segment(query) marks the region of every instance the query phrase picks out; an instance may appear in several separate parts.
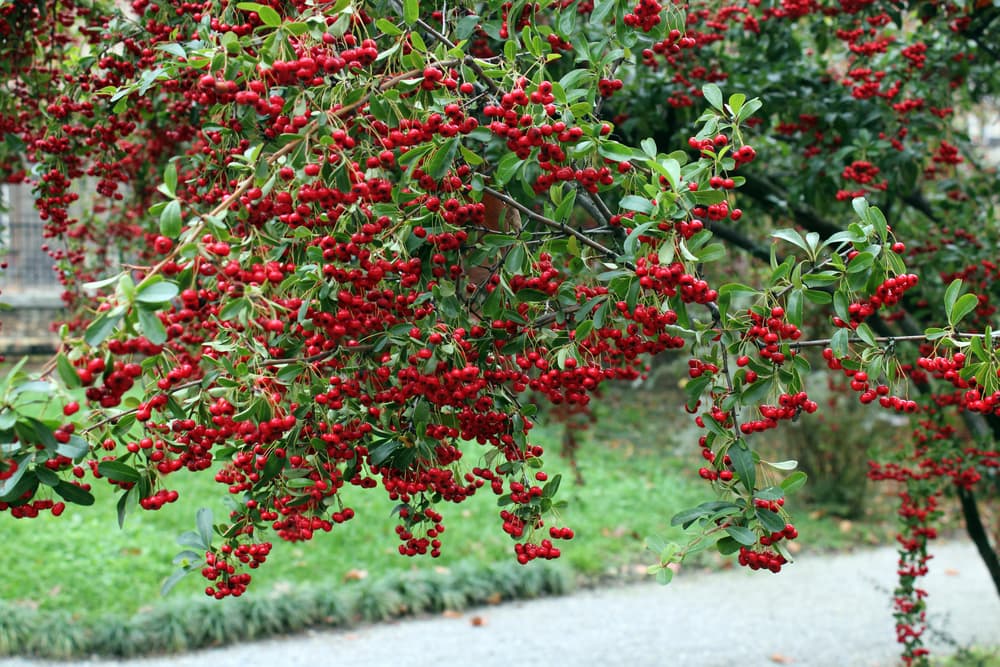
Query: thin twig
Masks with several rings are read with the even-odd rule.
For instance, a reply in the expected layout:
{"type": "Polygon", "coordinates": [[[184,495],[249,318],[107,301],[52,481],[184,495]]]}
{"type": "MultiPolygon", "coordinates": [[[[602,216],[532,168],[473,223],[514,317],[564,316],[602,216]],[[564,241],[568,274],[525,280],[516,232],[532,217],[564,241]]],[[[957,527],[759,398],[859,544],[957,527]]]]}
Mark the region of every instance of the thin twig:
{"type": "MultiPolygon", "coordinates": [[[[551,228],[559,230],[576,238],[582,243],[601,253],[609,259],[615,259],[619,256],[609,248],[592,239],[584,233],[565,224],[544,216],[527,207],[501,192],[485,186],[483,190],[517,210],[524,215],[551,228]]],[[[628,268],[635,268],[629,263],[625,263],[628,268]]]]}

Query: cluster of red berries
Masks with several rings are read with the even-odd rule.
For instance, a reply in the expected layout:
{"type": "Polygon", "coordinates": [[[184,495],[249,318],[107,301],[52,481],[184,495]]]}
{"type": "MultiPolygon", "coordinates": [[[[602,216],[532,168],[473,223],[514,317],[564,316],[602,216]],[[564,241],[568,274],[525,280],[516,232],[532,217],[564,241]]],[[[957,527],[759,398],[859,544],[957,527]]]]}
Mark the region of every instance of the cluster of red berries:
{"type": "MultiPolygon", "coordinates": [[[[37,518],[42,511],[50,511],[52,515],[58,517],[65,511],[65,503],[61,502],[56,502],[50,499],[39,499],[31,500],[30,494],[26,492],[20,503],[16,503],[0,502],[0,512],[5,511],[9,511],[11,516],[16,519],[27,518],[37,518]]],[[[85,488],[89,489],[89,485],[85,488]]]]}
{"type": "Polygon", "coordinates": [[[637,27],[645,32],[649,32],[662,21],[661,13],[664,7],[656,0],[640,0],[630,13],[625,14],[623,20],[626,26],[637,27]]]}
{"type": "Polygon", "coordinates": [[[558,558],[561,554],[560,549],[556,548],[549,539],[542,539],[539,544],[529,543],[515,543],[514,548],[517,562],[524,565],[536,559],[541,559],[550,560],[558,558]]]}
{"type": "MultiPolygon", "coordinates": [[[[915,274],[905,274],[888,278],[876,287],[874,294],[866,299],[848,304],[849,321],[845,321],[838,316],[833,316],[833,322],[836,327],[856,329],[858,325],[876,312],[879,308],[896,306],[905,292],[916,286],[919,280],[915,274]]],[[[905,246],[901,243],[894,243],[892,250],[898,253],[905,251],[905,246]]]]}
{"type": "Polygon", "coordinates": [[[158,510],[167,504],[178,501],[179,493],[175,490],[171,490],[161,489],[149,497],[140,498],[139,503],[140,507],[146,510],[158,510]]]}
{"type": "Polygon", "coordinates": [[[809,399],[805,391],[794,394],[783,393],[779,396],[779,405],[762,405],[758,408],[763,419],[747,421],[740,425],[741,433],[748,434],[765,431],[777,427],[780,420],[795,421],[803,411],[810,415],[818,409],[817,403],[809,399]]]}
{"type": "Polygon", "coordinates": [[[206,565],[201,571],[202,576],[210,581],[217,582],[212,586],[205,588],[206,595],[219,599],[231,596],[238,597],[244,593],[251,580],[251,575],[247,573],[236,574],[235,566],[229,561],[233,559],[250,568],[255,569],[265,562],[272,547],[270,543],[265,542],[254,544],[238,544],[234,550],[228,543],[221,546],[219,555],[211,551],[206,552],[205,561],[206,565]]]}
{"type": "Polygon", "coordinates": [[[395,530],[397,535],[404,543],[398,546],[398,552],[402,555],[412,557],[429,553],[431,557],[436,558],[440,556],[442,543],[438,536],[445,531],[445,527],[442,523],[442,515],[429,507],[417,512],[412,512],[410,506],[400,508],[399,516],[405,523],[397,526],[395,530]],[[415,536],[411,528],[423,524],[431,525],[425,531],[425,536],[415,536]]]}
{"type": "Polygon", "coordinates": [[[601,78],[598,83],[598,90],[601,96],[607,98],[611,97],[617,91],[622,89],[624,84],[621,79],[611,79],[601,78]]]}
{"type": "MultiPolygon", "coordinates": [[[[797,326],[784,320],[785,312],[782,306],[774,306],[769,312],[763,314],[751,309],[747,310],[752,323],[744,335],[745,340],[754,342],[758,348],[758,353],[761,358],[776,365],[782,365],[787,359],[785,353],[780,350],[783,342],[798,340],[801,336],[801,331],[797,326]]],[[[742,361],[741,367],[750,361],[741,357],[738,361],[742,361]]],[[[792,357],[797,353],[792,349],[789,353],[792,357]]]]}
{"type": "Polygon", "coordinates": [[[744,546],[739,548],[738,559],[738,563],[742,566],[747,567],[752,570],[767,570],[773,573],[777,573],[781,571],[783,565],[787,564],[787,559],[779,553],[769,550],[755,550],[744,546]]]}
{"type": "Polygon", "coordinates": [[[134,386],[135,381],[142,373],[141,365],[134,363],[125,363],[119,360],[114,361],[111,371],[106,373],[106,364],[103,358],[98,357],[88,360],[82,359],[78,362],[82,365],[77,371],[81,384],[87,388],[85,394],[88,401],[97,403],[102,407],[114,407],[120,404],[122,396],[134,386]],[[98,376],[102,376],[102,384],[98,386],[92,386],[96,381],[98,376]]]}
{"type": "Polygon", "coordinates": [[[835,356],[832,349],[827,348],[823,350],[822,355],[830,370],[841,370],[850,380],[850,388],[859,394],[859,399],[862,403],[869,404],[877,400],[881,407],[899,412],[914,413],[920,409],[916,401],[891,395],[891,389],[885,384],[880,383],[872,387],[868,373],[862,370],[845,367],[843,361],[835,356]]]}

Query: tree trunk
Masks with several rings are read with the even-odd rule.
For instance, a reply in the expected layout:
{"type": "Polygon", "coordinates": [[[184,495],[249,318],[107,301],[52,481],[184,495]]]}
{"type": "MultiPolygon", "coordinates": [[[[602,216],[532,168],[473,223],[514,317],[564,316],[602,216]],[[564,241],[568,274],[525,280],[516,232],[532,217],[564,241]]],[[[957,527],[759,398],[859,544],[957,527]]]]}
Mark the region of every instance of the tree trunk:
{"type": "Polygon", "coordinates": [[[968,534],[976,546],[978,551],[990,574],[998,595],[1000,597],[1000,558],[990,544],[988,535],[981,521],[976,497],[972,491],[963,487],[958,487],[958,495],[960,500],[968,534]]]}

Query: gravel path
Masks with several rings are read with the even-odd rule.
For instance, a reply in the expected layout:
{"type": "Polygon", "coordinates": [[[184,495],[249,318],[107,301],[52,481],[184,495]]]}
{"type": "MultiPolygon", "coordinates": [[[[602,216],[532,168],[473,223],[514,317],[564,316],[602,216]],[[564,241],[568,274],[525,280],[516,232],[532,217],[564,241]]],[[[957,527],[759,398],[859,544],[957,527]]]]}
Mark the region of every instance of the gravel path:
{"type": "MultiPolygon", "coordinates": [[[[566,597],[511,603],[448,615],[369,626],[345,631],[317,632],[295,637],[175,656],[125,662],[101,661],[74,663],[91,667],[317,667],[362,667],[469,665],[473,667],[608,666],[772,667],[783,664],[817,667],[886,667],[897,654],[889,597],[896,558],[894,549],[884,548],[836,556],[808,555],[778,576],[742,570],[708,574],[681,572],[668,587],[646,584],[577,593],[566,597]]],[[[1000,645],[1000,601],[972,545],[964,543],[936,544],[927,581],[932,627],[960,644],[1000,645]]],[[[71,663],[0,659],[0,667],[60,667],[71,663]]],[[[931,646],[950,651],[939,638],[931,646]]]]}

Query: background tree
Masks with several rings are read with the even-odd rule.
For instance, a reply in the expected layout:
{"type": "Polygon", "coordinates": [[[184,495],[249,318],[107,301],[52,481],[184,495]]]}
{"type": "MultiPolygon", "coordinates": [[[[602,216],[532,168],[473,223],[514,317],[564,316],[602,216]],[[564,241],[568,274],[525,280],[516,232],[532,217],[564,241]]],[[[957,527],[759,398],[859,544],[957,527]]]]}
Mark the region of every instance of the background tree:
{"type": "Polygon", "coordinates": [[[690,551],[712,545],[753,569],[780,570],[790,557],[783,544],[797,537],[784,497],[806,482],[791,462],[762,461],[754,446],[759,434],[817,411],[806,385],[817,362],[846,379],[861,401],[915,416],[913,446],[875,465],[872,476],[902,480],[902,576],[895,602],[907,661],[922,661],[923,594],[917,587],[942,492],[956,488],[971,532],[1000,589],[1000,564],[978,519],[975,491],[996,486],[997,353],[991,328],[996,227],[991,175],[977,166],[954,117],[994,93],[997,7],[972,3],[804,2],[662,5],[656,1],[486,2],[451,8],[400,2],[134,2],[124,14],[100,1],[0,2],[0,62],[6,76],[0,104],[0,171],[9,182],[31,181],[67,291],[63,348],[38,380],[10,368],[3,387],[1,506],[20,517],[92,502],[89,478],[120,486],[119,516],[176,501],[169,475],[210,470],[232,495],[232,513],[218,521],[200,511],[185,571],[200,570],[215,598],[241,594],[270,550],[267,533],[302,541],[354,518],[351,494],[376,486],[398,503],[400,553],[440,554],[446,507],[489,485],[519,562],[556,557],[573,531],[553,520],[560,478],[548,476],[530,433],[538,401],[581,409],[607,380],[639,378],[655,354],[689,357],[688,410],[701,428],[702,475],[718,497],[675,518],[701,529],[688,546],[658,545],[661,579],[690,551]],[[742,250],[763,261],[762,270],[733,282],[731,258],[742,250]]]}

